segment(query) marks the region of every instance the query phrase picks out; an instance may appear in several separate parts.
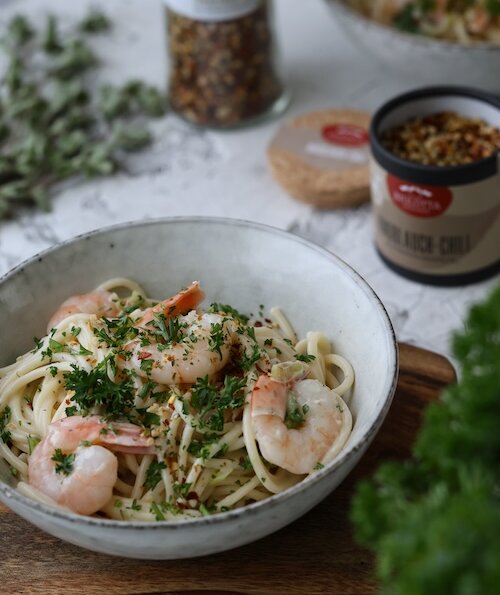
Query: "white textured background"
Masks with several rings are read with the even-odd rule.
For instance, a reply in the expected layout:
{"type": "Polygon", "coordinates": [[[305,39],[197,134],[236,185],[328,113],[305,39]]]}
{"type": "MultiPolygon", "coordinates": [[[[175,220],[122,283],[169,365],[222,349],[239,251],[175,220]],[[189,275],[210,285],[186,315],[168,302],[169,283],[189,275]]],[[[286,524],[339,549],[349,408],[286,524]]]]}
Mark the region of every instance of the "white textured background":
{"type": "MultiPolygon", "coordinates": [[[[454,289],[431,288],[410,282],[396,276],[381,263],[373,249],[369,207],[331,212],[320,212],[292,200],[272,180],[266,166],[265,149],[278,125],[276,121],[247,130],[222,133],[197,131],[170,115],[152,124],[157,141],[154,146],[131,159],[127,172],[111,178],[63,186],[54,199],[52,213],[44,214],[27,209],[14,220],[0,223],[0,275],[24,259],[64,239],[105,225],[137,219],[175,215],[208,215],[241,218],[265,223],[294,232],[330,249],[360,272],[380,295],[393,319],[399,338],[444,353],[449,353],[448,341],[451,330],[461,326],[467,305],[485,296],[495,281],[454,289]]],[[[294,97],[288,114],[329,107],[350,107],[373,110],[390,96],[416,85],[413,81],[396,79],[354,48],[336,24],[321,0],[276,0],[276,21],[281,49],[284,77],[294,97]]],[[[167,65],[162,5],[159,0],[103,0],[98,3],[115,21],[112,35],[94,39],[103,63],[97,80],[116,83],[138,76],[160,86],[165,86],[167,65]]],[[[47,13],[53,10],[68,25],[84,13],[88,2],[81,0],[0,0],[0,22],[2,26],[16,12],[28,13],[35,22],[42,24],[47,13]]]]}

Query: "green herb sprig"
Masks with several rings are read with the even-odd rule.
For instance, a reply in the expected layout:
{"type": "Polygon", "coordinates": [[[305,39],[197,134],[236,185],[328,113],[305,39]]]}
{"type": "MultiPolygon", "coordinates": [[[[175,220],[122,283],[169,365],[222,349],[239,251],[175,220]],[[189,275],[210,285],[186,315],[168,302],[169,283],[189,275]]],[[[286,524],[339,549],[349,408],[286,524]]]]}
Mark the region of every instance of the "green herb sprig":
{"type": "Polygon", "coordinates": [[[71,400],[78,405],[79,410],[74,405],[66,409],[66,415],[73,415],[78,412],[83,415],[90,413],[96,407],[100,407],[107,419],[117,419],[123,417],[132,408],[134,400],[134,385],[130,378],[126,377],[122,382],[115,382],[109,377],[108,368],[114,365],[113,356],[109,356],[88,372],[72,363],[72,371],[65,375],[65,388],[75,392],[71,400]]]}
{"type": "Polygon", "coordinates": [[[207,376],[199,378],[191,390],[191,406],[200,413],[200,429],[207,428],[213,431],[218,432],[222,431],[224,426],[224,419],[225,411],[238,409],[244,405],[244,394],[243,389],[246,384],[245,379],[227,375],[225,377],[223,387],[219,389],[210,383],[207,376]]]}
{"type": "Polygon", "coordinates": [[[55,468],[55,472],[58,474],[63,474],[68,476],[72,473],[75,459],[75,454],[64,454],[61,449],[55,449],[53,456],[50,459],[56,463],[55,468]]]}
{"type": "Polygon", "coordinates": [[[471,309],[464,331],[454,337],[453,352],[461,366],[461,380],[442,394],[440,401],[428,408],[410,461],[382,465],[372,481],[359,484],[353,505],[352,517],[359,540],[377,552],[377,575],[385,592],[394,595],[426,595],[430,593],[451,593],[458,595],[493,593],[497,591],[500,578],[500,493],[498,487],[500,483],[500,362],[500,286],[486,302],[471,309]]]}
{"type": "Polygon", "coordinates": [[[11,410],[9,406],[7,406],[0,412],[0,439],[6,444],[10,442],[11,438],[11,432],[7,429],[7,425],[10,421],[11,417],[11,410]]]}
{"type": "Polygon", "coordinates": [[[0,44],[9,58],[6,70],[0,82],[0,219],[13,214],[19,205],[34,204],[44,210],[49,210],[51,194],[56,183],[74,177],[92,177],[113,174],[124,166],[122,152],[139,150],[152,142],[152,136],[143,123],[144,117],[159,117],[165,113],[166,103],[164,95],[155,88],[138,80],[133,80],[120,87],[106,85],[95,91],[91,85],[91,71],[99,65],[99,59],[87,40],[87,35],[106,32],[112,26],[107,16],[94,8],[72,31],[61,35],[56,16],[49,15],[44,29],[38,32],[24,15],[15,16],[7,26],[0,44]]]}

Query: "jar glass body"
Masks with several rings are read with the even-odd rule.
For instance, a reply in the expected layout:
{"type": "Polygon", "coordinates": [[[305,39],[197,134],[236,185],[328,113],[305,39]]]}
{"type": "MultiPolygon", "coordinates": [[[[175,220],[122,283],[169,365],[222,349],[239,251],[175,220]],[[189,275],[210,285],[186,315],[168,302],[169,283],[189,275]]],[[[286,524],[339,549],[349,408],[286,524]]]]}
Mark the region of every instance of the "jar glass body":
{"type": "Polygon", "coordinates": [[[217,1],[212,5],[201,0],[191,0],[181,5],[179,1],[166,0],[168,39],[170,64],[169,69],[169,98],[172,109],[180,116],[196,125],[217,128],[228,128],[246,125],[282,112],[288,104],[288,98],[279,75],[273,26],[272,3],[268,0],[239,0],[224,7],[225,0],[217,1]]]}

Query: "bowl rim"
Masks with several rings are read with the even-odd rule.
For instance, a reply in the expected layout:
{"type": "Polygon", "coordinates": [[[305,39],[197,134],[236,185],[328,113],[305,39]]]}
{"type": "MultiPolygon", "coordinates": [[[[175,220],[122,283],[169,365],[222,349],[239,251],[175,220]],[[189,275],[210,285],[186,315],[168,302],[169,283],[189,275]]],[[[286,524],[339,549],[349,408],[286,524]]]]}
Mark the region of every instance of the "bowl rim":
{"type": "Polygon", "coordinates": [[[365,279],[343,260],[326,249],[290,232],[265,224],[235,218],[196,216],[178,216],[129,221],[99,228],[78,235],[58,243],[28,258],[0,277],[0,286],[21,272],[26,267],[65,247],[111,232],[154,225],[167,225],[181,223],[192,223],[236,226],[261,231],[288,239],[316,252],[347,274],[366,295],[377,311],[385,327],[392,362],[384,389],[385,399],[380,410],[370,426],[357,442],[344,451],[336,461],[327,465],[310,477],[279,493],[262,500],[237,509],[192,519],[156,521],[140,521],[118,520],[79,515],[63,508],[56,508],[34,500],[20,493],[15,486],[10,486],[0,479],[0,493],[2,501],[8,506],[12,499],[22,506],[36,511],[46,517],[52,517],[55,522],[82,523],[88,526],[122,530],[129,529],[163,531],[187,529],[197,530],[201,525],[217,525],[236,520],[242,516],[258,515],[262,510],[271,509],[317,483],[355,457],[374,437],[380,428],[391,405],[397,385],[399,368],[399,354],[395,332],[389,316],[381,300],[365,279]]]}
{"type": "Polygon", "coordinates": [[[365,27],[371,28],[381,33],[392,35],[401,41],[428,49],[441,50],[452,52],[457,52],[467,50],[478,50],[492,52],[500,52],[500,45],[489,42],[478,41],[467,45],[458,41],[435,38],[423,35],[407,33],[390,26],[383,24],[371,19],[354,8],[346,4],[346,0],[326,0],[327,3],[333,5],[339,9],[345,16],[353,21],[364,24],[365,27]]]}
{"type": "MultiPolygon", "coordinates": [[[[480,102],[493,108],[500,114],[500,98],[493,94],[471,86],[443,85],[435,85],[416,88],[399,94],[382,104],[373,115],[370,127],[370,143],[373,157],[378,164],[391,174],[408,181],[437,186],[452,186],[467,185],[482,181],[497,175],[500,168],[499,151],[495,152],[490,156],[471,163],[454,166],[442,166],[426,165],[398,157],[383,145],[381,138],[381,126],[384,120],[396,109],[409,103],[417,103],[421,100],[436,98],[446,100],[456,97],[480,102]]],[[[419,117],[421,114],[417,106],[412,117],[419,117]]]]}

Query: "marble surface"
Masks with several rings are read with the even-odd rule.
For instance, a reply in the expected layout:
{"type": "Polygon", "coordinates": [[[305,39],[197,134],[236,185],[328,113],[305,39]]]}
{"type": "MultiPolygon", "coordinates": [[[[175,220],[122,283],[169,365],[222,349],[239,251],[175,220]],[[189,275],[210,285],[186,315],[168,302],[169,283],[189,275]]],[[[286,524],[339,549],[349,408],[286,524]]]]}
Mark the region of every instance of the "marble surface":
{"type": "MultiPolygon", "coordinates": [[[[278,125],[276,121],[245,130],[222,133],[195,130],[172,115],[168,115],[152,125],[156,141],[154,146],[129,160],[126,173],[96,181],[64,184],[55,194],[52,213],[42,213],[27,209],[11,221],[0,221],[0,275],[30,256],[60,241],[106,225],[138,219],[179,215],[225,216],[261,222],[291,231],[328,248],[360,272],[372,286],[386,305],[400,339],[449,355],[449,333],[461,326],[468,305],[483,298],[498,279],[462,288],[446,289],[428,287],[404,280],[387,269],[376,255],[372,242],[370,206],[323,213],[291,199],[273,181],[266,166],[265,149],[278,125]]],[[[284,76],[293,98],[288,114],[292,115],[306,110],[344,106],[372,110],[392,95],[415,86],[415,81],[396,79],[356,49],[344,35],[320,0],[276,0],[276,23],[280,42],[284,76]]],[[[165,86],[167,66],[163,14],[160,0],[108,0],[99,4],[113,17],[115,25],[111,35],[96,40],[95,46],[103,61],[95,82],[119,83],[132,77],[140,77],[159,86],[165,86]]],[[[0,27],[17,12],[28,13],[35,22],[42,22],[49,11],[57,13],[68,25],[85,11],[86,1],[72,2],[65,0],[1,0],[0,27]]]]}

